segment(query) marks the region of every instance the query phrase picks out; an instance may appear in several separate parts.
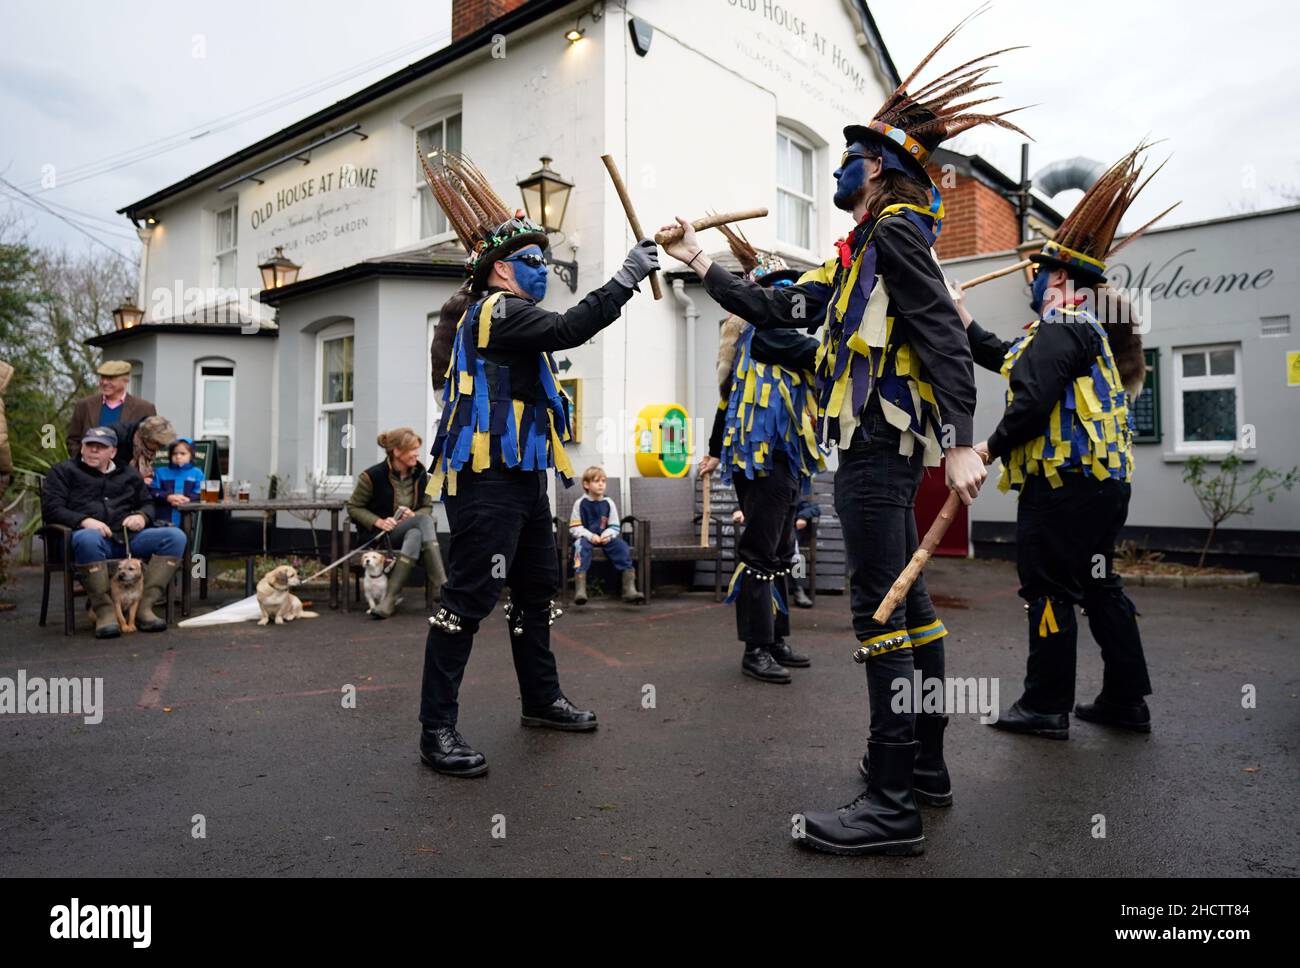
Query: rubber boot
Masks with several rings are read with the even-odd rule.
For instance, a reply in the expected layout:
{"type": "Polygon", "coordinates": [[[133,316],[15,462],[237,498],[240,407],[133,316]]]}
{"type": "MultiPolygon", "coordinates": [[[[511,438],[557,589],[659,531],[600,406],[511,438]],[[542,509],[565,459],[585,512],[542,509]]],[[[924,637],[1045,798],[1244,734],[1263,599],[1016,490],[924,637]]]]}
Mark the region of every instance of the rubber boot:
{"type": "Polygon", "coordinates": [[[181,562],[180,557],[159,555],[151,556],[144,569],[142,597],[138,608],[135,625],[137,629],[143,632],[160,632],[167,629],[167,623],[165,619],[165,606],[170,584],[181,562]],[[158,614],[154,609],[162,609],[162,615],[158,614]]]}
{"type": "Polygon", "coordinates": [[[121,636],[121,630],[116,618],[116,613],[112,602],[107,562],[102,560],[88,564],[77,566],[77,573],[82,585],[86,592],[95,622],[94,636],[99,639],[115,638],[121,636]]]}
{"type": "Polygon", "coordinates": [[[587,574],[584,572],[579,572],[575,574],[575,582],[574,605],[583,605],[588,601],[587,582],[587,574]]]}
{"type": "Polygon", "coordinates": [[[393,615],[401,598],[402,590],[416,563],[414,559],[404,554],[399,554],[388,576],[388,582],[385,594],[381,600],[371,611],[372,616],[377,619],[387,619],[393,615]]]}
{"type": "Polygon", "coordinates": [[[921,817],[913,792],[913,774],[918,744],[869,741],[870,773],[866,790],[853,801],[833,812],[804,812],[803,836],[797,838],[805,847],[829,853],[849,855],[882,853],[892,855],[915,855],[923,852],[924,846],[921,817]]]}
{"type": "MultiPolygon", "coordinates": [[[[943,735],[948,723],[948,715],[918,714],[916,718],[916,735],[919,745],[913,774],[914,796],[921,805],[943,807],[951,806],[953,801],[949,776],[943,756],[943,735]]],[[[864,753],[858,767],[863,777],[870,782],[870,764],[869,753],[864,753]]]]}
{"type": "Polygon", "coordinates": [[[421,551],[421,563],[426,573],[426,577],[432,589],[432,597],[435,602],[440,602],[441,589],[447,578],[445,567],[442,559],[438,542],[436,540],[423,543],[421,551]]]}
{"type": "Polygon", "coordinates": [[[621,594],[623,602],[628,603],[639,603],[644,601],[644,596],[635,586],[635,572],[632,568],[621,572],[622,587],[621,594]]]}

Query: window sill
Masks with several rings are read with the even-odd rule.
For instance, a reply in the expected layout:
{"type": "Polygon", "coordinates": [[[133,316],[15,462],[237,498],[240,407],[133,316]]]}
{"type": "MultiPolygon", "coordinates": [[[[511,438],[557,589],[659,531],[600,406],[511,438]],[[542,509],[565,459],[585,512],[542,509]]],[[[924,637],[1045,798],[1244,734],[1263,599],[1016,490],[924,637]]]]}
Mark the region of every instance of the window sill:
{"type": "Polygon", "coordinates": [[[1235,455],[1246,463],[1254,463],[1257,458],[1257,450],[1244,450],[1202,452],[1198,451],[1167,451],[1162,454],[1162,462],[1175,464],[1186,463],[1191,457],[1201,457],[1212,463],[1220,463],[1230,455],[1235,455]]]}

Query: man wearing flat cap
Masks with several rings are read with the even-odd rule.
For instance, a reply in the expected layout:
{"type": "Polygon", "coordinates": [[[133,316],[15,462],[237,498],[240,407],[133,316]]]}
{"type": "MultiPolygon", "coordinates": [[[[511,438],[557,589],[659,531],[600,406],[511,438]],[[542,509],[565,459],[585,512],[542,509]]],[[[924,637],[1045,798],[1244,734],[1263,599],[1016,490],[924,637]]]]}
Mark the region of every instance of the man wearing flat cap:
{"type": "Polygon", "coordinates": [[[113,638],[122,634],[111,597],[109,560],[131,556],[145,561],[142,594],[135,622],[136,628],[147,633],[166,630],[165,607],[167,590],[185,552],[186,539],[180,528],[153,525],[154,509],[153,497],[134,467],[118,460],[118,440],[113,427],[88,427],[79,445],[79,456],[54,465],[47,474],[40,494],[44,522],[64,526],[72,531],[73,566],[86,592],[95,620],[95,638],[113,638]]]}
{"type": "Polygon", "coordinates": [[[67,436],[69,454],[75,460],[80,454],[80,443],[87,429],[100,426],[110,427],[116,424],[135,423],[157,412],[153,402],[127,394],[131,373],[131,363],[123,360],[106,360],[98,367],[99,391],[77,401],[70,423],[67,436]]]}

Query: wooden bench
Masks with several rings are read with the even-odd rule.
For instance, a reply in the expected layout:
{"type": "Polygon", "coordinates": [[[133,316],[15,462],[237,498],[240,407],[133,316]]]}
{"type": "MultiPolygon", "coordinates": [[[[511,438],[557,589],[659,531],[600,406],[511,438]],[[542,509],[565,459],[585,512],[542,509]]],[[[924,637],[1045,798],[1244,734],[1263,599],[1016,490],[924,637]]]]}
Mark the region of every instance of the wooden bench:
{"type": "Polygon", "coordinates": [[[637,553],[646,603],[650,601],[652,588],[651,569],[653,561],[680,561],[711,562],[714,574],[714,596],[716,601],[722,601],[722,541],[723,521],[714,509],[710,516],[708,547],[699,545],[701,513],[696,511],[696,499],[701,490],[697,477],[663,478],[637,477],[631,480],[632,507],[637,519],[637,553]]]}

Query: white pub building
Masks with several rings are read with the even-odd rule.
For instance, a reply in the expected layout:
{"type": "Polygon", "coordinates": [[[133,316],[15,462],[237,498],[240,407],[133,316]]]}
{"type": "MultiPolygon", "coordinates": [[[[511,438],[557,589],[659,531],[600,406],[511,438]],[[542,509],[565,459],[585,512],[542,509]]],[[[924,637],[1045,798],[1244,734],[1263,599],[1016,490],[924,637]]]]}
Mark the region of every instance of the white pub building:
{"type": "MultiPolygon", "coordinates": [[[[552,259],[576,264],[576,271],[554,270],[544,306],[562,311],[617,270],[634,239],[600,156],[614,156],[647,232],[680,215],[764,207],[771,215],[743,226],[750,240],[802,264],[820,262],[849,225],[830,202],[844,125],[865,119],[897,79],[864,2],[775,3],[770,0],[633,0],[629,4],[455,1],[451,45],[240,151],[121,209],[142,231],[141,325],[96,338],[106,355],[134,361],[139,391],[186,432],[219,439],[228,453],[223,472],[259,485],[273,473],[298,488],[311,476],[346,495],[354,473],[382,456],[374,441],[379,430],[410,424],[430,440],[438,409],[430,383],[428,345],[439,307],[463,280],[463,254],[424,185],[415,144],[461,149],[485,171],[503,197],[525,207],[518,183],[544,164],[572,185],[552,242],[552,259]],[[265,291],[262,269],[279,253],[299,268],[294,282],[265,291]],[[229,287],[255,297],[231,303],[229,287]]],[[[665,299],[654,302],[647,287],[597,339],[556,359],[576,404],[579,442],[570,448],[576,468],[597,462],[622,480],[636,474],[632,428],[644,407],[675,403],[693,417],[696,446],[703,446],[716,401],[714,365],[721,312],[696,283],[665,281],[665,299]]]]}

